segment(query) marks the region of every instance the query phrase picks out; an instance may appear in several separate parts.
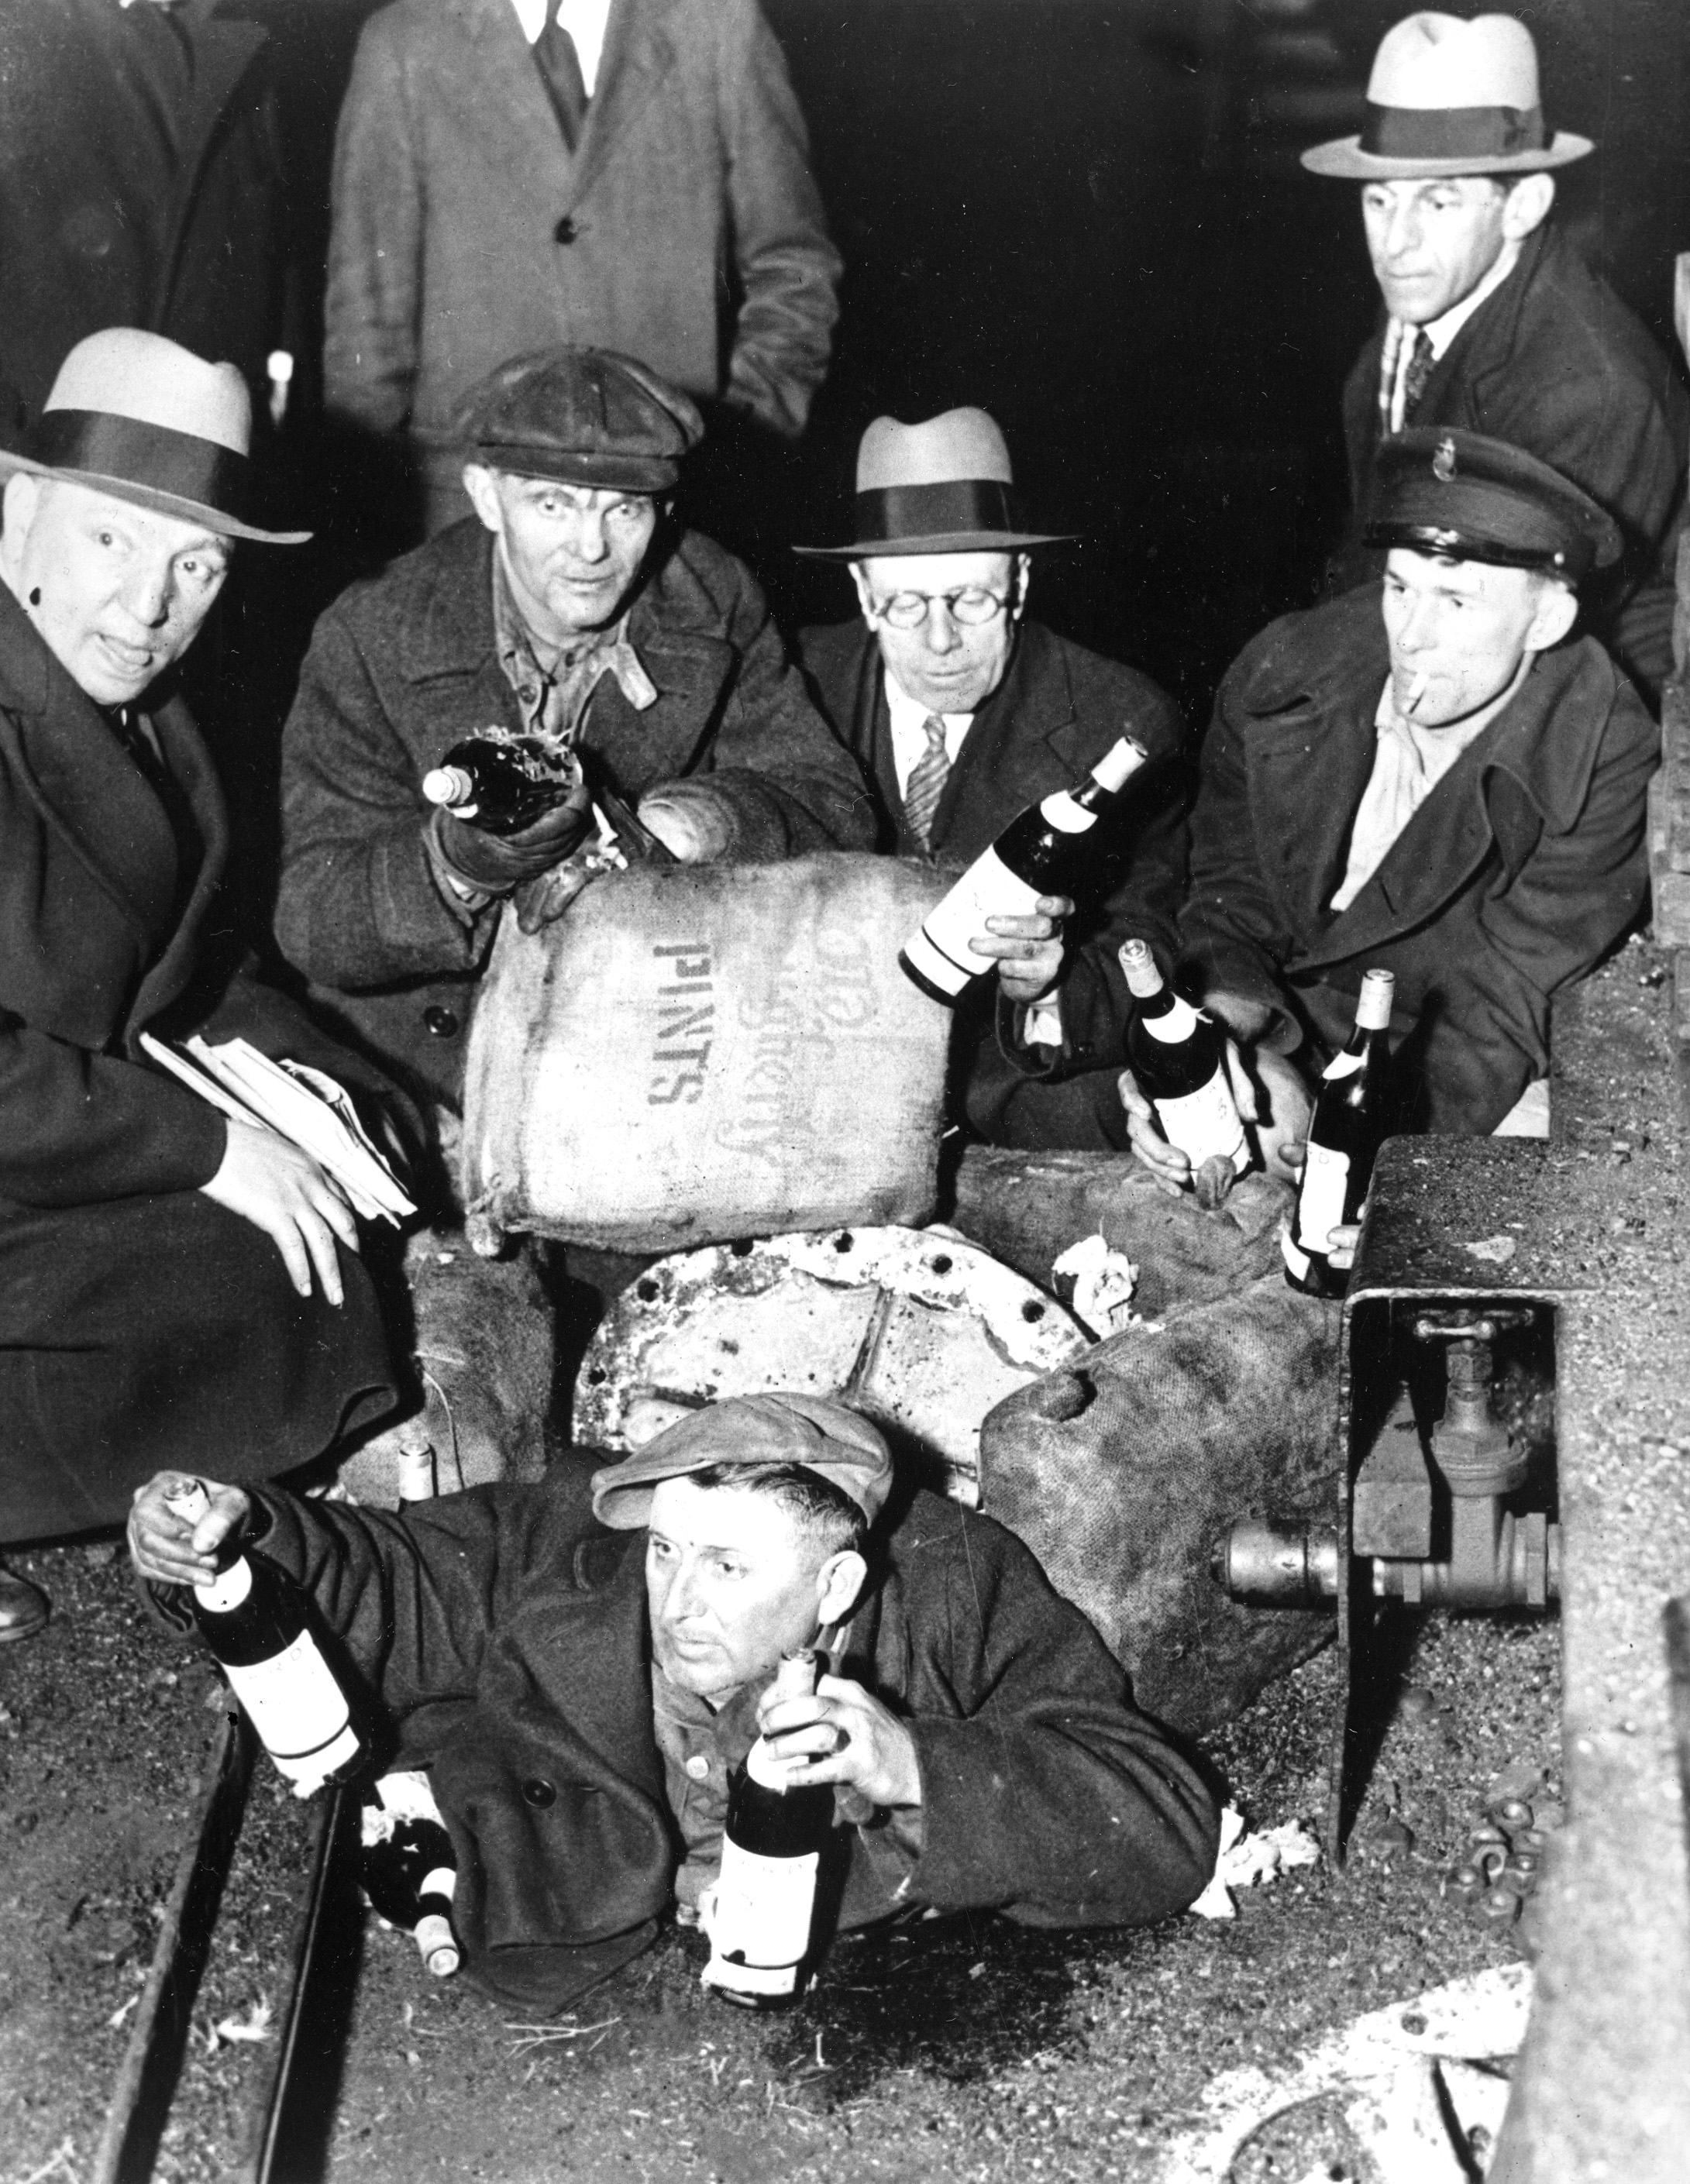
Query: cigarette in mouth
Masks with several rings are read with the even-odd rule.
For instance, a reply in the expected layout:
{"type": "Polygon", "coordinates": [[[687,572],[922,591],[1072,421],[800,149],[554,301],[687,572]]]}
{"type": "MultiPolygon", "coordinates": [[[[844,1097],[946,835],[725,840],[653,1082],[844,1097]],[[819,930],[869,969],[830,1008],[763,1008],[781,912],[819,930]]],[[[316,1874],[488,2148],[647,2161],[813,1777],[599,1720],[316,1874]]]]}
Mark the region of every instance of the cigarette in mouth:
{"type": "Polygon", "coordinates": [[[1408,687],[1403,709],[1408,714],[1414,714],[1425,694],[1429,683],[1429,675],[1424,671],[1414,675],[1408,687]]]}

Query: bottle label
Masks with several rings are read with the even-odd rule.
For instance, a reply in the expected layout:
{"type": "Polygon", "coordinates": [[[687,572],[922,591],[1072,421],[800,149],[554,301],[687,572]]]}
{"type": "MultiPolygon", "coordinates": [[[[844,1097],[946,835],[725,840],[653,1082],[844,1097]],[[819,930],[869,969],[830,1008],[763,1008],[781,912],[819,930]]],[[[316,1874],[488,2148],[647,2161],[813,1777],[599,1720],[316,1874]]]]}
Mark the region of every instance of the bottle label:
{"type": "Polygon", "coordinates": [[[249,1563],[243,1554],[209,1584],[194,1587],[197,1598],[207,1609],[218,1613],[228,1613],[243,1603],[252,1591],[253,1574],[249,1563]]]}
{"type": "Polygon", "coordinates": [[[267,1749],[285,1773],[293,1772],[290,1762],[307,1763],[309,1770],[321,1774],[331,1769],[319,1763],[323,1748],[347,1731],[349,1717],[347,1702],[310,1632],[303,1630],[287,1646],[268,1661],[239,1666],[225,1665],[225,1673],[267,1749]]]}
{"type": "Polygon", "coordinates": [[[1325,1256],[1330,1230],[1343,1223],[1350,1165],[1349,1156],[1310,1141],[1307,1146],[1304,1171],[1297,1203],[1297,1242],[1303,1250],[1325,1256]]]}
{"type": "Polygon", "coordinates": [[[1364,1056],[1345,1050],[1338,1053],[1323,1072],[1323,1082],[1340,1081],[1357,1073],[1363,1066],[1364,1056]]]}
{"type": "Polygon", "coordinates": [[[455,1894],[457,1869],[451,1866],[442,1866],[428,1871],[423,1878],[418,1892],[420,1896],[438,1895],[449,1901],[455,1894]]]}
{"type": "Polygon", "coordinates": [[[1284,1262],[1297,1282],[1306,1281],[1310,1273],[1311,1261],[1295,1242],[1288,1228],[1281,1232],[1280,1243],[1284,1262]]]}
{"type": "Polygon", "coordinates": [[[1244,1131],[1223,1067],[1197,1092],[1180,1097],[1155,1099],[1153,1104],[1168,1143],[1185,1153],[1194,1169],[1215,1155],[1230,1158],[1240,1174],[1249,1163],[1244,1131]]]}
{"type": "Polygon", "coordinates": [[[987,916],[1027,914],[1038,903],[1040,890],[1018,878],[990,848],[968,869],[906,944],[906,952],[922,975],[948,994],[960,994],[970,979],[994,969],[994,959],[979,956],[968,944],[972,939],[984,933],[987,916]]]}
{"type": "Polygon", "coordinates": [[[1141,1015],[1139,1021],[1146,1033],[1164,1045],[1180,1045],[1190,1038],[1198,1022],[1198,1012],[1180,997],[1174,995],[1169,1010],[1155,1017],[1141,1015]]]}
{"type": "Polygon", "coordinates": [[[815,1852],[787,1858],[763,1857],[724,1838],[722,1868],[711,1920],[712,1968],[721,1965],[730,1985],[739,1966],[725,1962],[729,1958],[741,1959],[745,1967],[794,1970],[805,1956],[810,1942],[819,1856],[815,1852]]]}
{"type": "Polygon", "coordinates": [[[1064,790],[1056,793],[1042,800],[1040,807],[1041,815],[1048,823],[1062,832],[1071,834],[1084,833],[1096,823],[1096,814],[1079,804],[1071,791],[1064,790]]]}

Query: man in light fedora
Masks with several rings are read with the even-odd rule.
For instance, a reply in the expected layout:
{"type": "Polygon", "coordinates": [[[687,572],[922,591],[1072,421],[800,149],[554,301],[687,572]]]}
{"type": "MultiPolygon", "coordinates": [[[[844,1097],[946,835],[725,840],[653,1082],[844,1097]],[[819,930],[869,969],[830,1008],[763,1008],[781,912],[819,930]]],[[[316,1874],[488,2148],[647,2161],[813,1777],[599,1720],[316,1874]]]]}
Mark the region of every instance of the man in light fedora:
{"type": "MultiPolygon", "coordinates": [[[[282,995],[259,986],[224,960],[217,894],[230,850],[225,811],[209,760],[176,688],[174,671],[218,598],[237,540],[295,543],[309,534],[260,528],[248,508],[249,401],[241,374],[148,332],[119,328],[90,336],[71,349],[21,450],[0,454],[4,489],[0,580],[0,1545],[121,1522],[133,1487],[163,1463],[214,1462],[255,1479],[298,1467],[394,1403],[397,1384],[350,1207],[317,1163],[271,1132],[226,1117],[145,1058],[142,1034],[237,1036],[370,1086],[373,1081],[282,995]]],[[[25,1636],[47,1618],[43,1596],[9,1573],[0,1573],[0,1639],[25,1636]]]]}
{"type": "Polygon", "coordinates": [[[975,944],[998,961],[997,993],[969,997],[958,1014],[966,1065],[957,1080],[968,1125],[990,1142],[1036,1148],[1106,1149],[1125,1143],[1112,1080],[1088,1073],[1116,1059],[1130,1002],[1116,958],[1120,940],[1135,934],[1169,952],[1185,872],[1180,717],[1171,699],[1141,673],[1077,645],[1026,616],[1033,549],[1058,543],[1057,536],[1027,529],[1015,511],[1010,455],[1001,432],[984,410],[962,407],[913,426],[881,416],[867,428],[858,453],[854,540],[842,546],[798,549],[850,564],[861,619],[802,632],[799,656],[818,706],[870,781],[881,850],[962,868],[1024,807],[1079,780],[1124,732],[1142,742],[1155,763],[1134,782],[1100,844],[1097,889],[1080,905],[1054,896],[1028,916],[998,919],[975,944]]]}
{"type": "Polygon", "coordinates": [[[1690,404],[1672,368],[1640,324],[1553,224],[1553,171],[1591,153],[1589,139],[1547,127],[1540,102],[1537,58],[1530,32],[1512,17],[1420,12],[1397,25],[1381,42],[1369,83],[1364,131],[1305,152],[1302,163],[1315,174],[1360,182],[1368,248],[1386,315],[1346,383],[1344,421],[1353,493],[1353,532],[1336,571],[1339,587],[1378,573],[1363,543],[1379,441],[1408,425],[1453,426],[1505,441],[1535,455],[1587,492],[1620,526],[1624,552],[1583,601],[1587,627],[1604,642],[1653,701],[1670,671],[1676,542],[1682,510],[1690,404]]]}

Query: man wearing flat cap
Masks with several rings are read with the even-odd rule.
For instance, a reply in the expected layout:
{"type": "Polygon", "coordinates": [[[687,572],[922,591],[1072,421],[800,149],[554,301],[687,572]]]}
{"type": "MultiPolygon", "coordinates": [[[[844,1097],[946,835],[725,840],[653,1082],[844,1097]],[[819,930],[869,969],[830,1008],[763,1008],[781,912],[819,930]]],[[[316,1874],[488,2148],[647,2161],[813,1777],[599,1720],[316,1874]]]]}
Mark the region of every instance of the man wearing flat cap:
{"type": "Polygon", "coordinates": [[[1168,956],[1184,875],[1182,723],[1173,701],[1143,674],[1084,649],[1027,616],[1031,549],[1058,539],[1026,528],[1015,512],[1009,451],[996,423],[983,410],[964,407],[911,426],[883,416],[864,432],[857,464],[854,541],[845,546],[797,549],[849,562],[862,614],[853,622],[805,631],[798,640],[800,661],[819,707],[870,780],[879,850],[961,870],[1023,808],[1079,781],[1123,733],[1136,738],[1152,760],[1106,822],[1094,884],[1079,904],[1053,896],[1025,916],[996,918],[975,945],[999,970],[958,1008],[960,1118],[990,1143],[1097,1150],[1121,1144],[1122,1120],[1112,1084],[1090,1073],[1118,1056],[1130,1001],[1116,956],[1121,940],[1135,934],[1168,956]]]}
{"type": "Polygon", "coordinates": [[[631,358],[567,347],[511,360],[475,388],[460,421],[471,456],[463,476],[476,512],[334,604],[318,623],[284,735],[282,869],[276,928],[284,950],[344,1021],[432,1101],[458,1104],[469,1008],[502,904],[521,888],[527,916],[547,914],[536,890],[580,843],[588,821],[572,802],[516,833],[493,835],[428,803],[421,784],[456,741],[477,735],[533,734],[578,754],[589,779],[637,808],[644,825],[683,861],[764,861],[868,840],[868,810],[856,770],[812,710],[749,571],[711,540],[672,523],[670,495],[703,426],[692,401],[631,358]]]}
{"type": "Polygon", "coordinates": [[[1320,176],[1360,181],[1367,244],[1386,315],[1346,383],[1343,410],[1353,507],[1352,537],[1334,571],[1338,585],[1378,573],[1360,535],[1370,515],[1375,449],[1407,425],[1459,427],[1529,451],[1583,489],[1618,525],[1621,552],[1584,588],[1585,620],[1654,703],[1670,672],[1676,545],[1683,509],[1690,405],[1673,365],[1552,220],[1555,170],[1591,153],[1589,139],[1547,127],[1541,105],[1536,47],[1525,25],[1502,14],[1472,19],[1423,11],[1395,25],[1381,42],[1370,78],[1364,131],[1305,152],[1302,164],[1320,176]]]}
{"type": "MultiPolygon", "coordinates": [[[[175,671],[216,601],[237,541],[297,543],[254,521],[247,465],[251,412],[242,375],[153,334],[114,328],[72,348],[23,448],[0,454],[5,487],[0,580],[0,1545],[120,1523],[134,1486],[163,1462],[215,1463],[238,1479],[265,1478],[305,1463],[394,1404],[397,1384],[349,1205],[319,1164],[278,1134],[225,1116],[152,1063],[143,1036],[240,1038],[376,1092],[370,1072],[226,958],[220,884],[229,854],[228,825],[211,764],[177,690],[175,671]]],[[[0,1639],[25,1637],[47,1618],[41,1594],[0,1570],[0,1639]]]]}
{"type": "MultiPolygon", "coordinates": [[[[1375,967],[1394,973],[1393,1043],[1405,1122],[1446,1133],[1546,1134],[1550,1000],[1623,936],[1646,898],[1645,796],[1659,739],[1641,699],[1595,638],[1572,637],[1578,584],[1620,554],[1617,526],[1585,493],[1525,453],[1464,432],[1413,428],[1381,447],[1369,543],[1386,555],[1383,581],[1272,625],[1249,644],[1224,678],[1204,749],[1181,942],[1191,986],[1252,1056],[1264,1150],[1281,1173],[1305,1134],[1313,1083],[1351,1031],[1363,972],[1375,967]]],[[[1167,1145],[1128,1076],[1135,1150],[1171,1188],[1185,1181],[1185,1157],[1167,1145]]]]}
{"type": "Polygon", "coordinates": [[[834,1784],[845,1867],[839,1925],[858,1927],[909,1907],[996,1909],[1023,1923],[1054,1925],[1150,1922],[1185,1907],[1213,1866],[1216,1814],[1202,1779],[1131,1702],[1125,1678],[1083,1616],[1053,1593],[1028,1550],[994,1521],[921,1490],[896,1492],[886,1442],[869,1422],[836,1401],[779,1392],[726,1400],[688,1416],[592,1479],[598,1530],[583,1539],[560,1472],[535,1486],[473,1490],[399,1515],[213,1486],[210,1509],[192,1531],[165,1499],[168,1474],[138,1495],[129,1534],[137,1570],[157,1585],[194,1582],[231,1532],[303,1582],[394,1719],[401,1764],[426,1766],[459,1856],[453,1917],[471,1975],[502,2001],[556,2009],[647,1947],[667,1912],[706,1909],[720,1859],[728,1774],[762,1728],[795,1782],[834,1784]],[[828,1656],[813,1698],[774,1701],[770,1688],[782,1652],[806,1646],[828,1656]]]}

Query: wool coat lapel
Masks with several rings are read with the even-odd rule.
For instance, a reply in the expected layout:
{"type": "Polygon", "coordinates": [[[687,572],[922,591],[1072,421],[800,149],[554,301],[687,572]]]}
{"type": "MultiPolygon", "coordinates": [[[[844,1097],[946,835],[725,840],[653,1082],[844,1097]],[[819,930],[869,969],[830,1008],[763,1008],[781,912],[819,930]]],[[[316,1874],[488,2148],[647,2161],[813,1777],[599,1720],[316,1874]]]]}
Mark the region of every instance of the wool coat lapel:
{"type": "Polygon", "coordinates": [[[675,50],[664,22],[672,0],[612,0],[595,87],[588,104],[581,139],[575,155],[566,213],[572,211],[611,159],[619,139],[624,140],[676,63],[675,50]]]}
{"type": "Polygon", "coordinates": [[[510,219],[540,221],[546,234],[573,201],[580,156],[570,153],[532,51],[510,0],[449,0],[464,39],[473,47],[459,86],[456,125],[507,178],[510,219]]]}
{"type": "Polygon", "coordinates": [[[942,795],[932,830],[937,852],[970,859],[988,845],[1001,829],[1006,812],[1013,814],[1073,782],[1085,772],[1090,754],[1076,713],[1067,665],[1040,624],[1022,627],[1003,682],[979,709],[942,795]]]}

